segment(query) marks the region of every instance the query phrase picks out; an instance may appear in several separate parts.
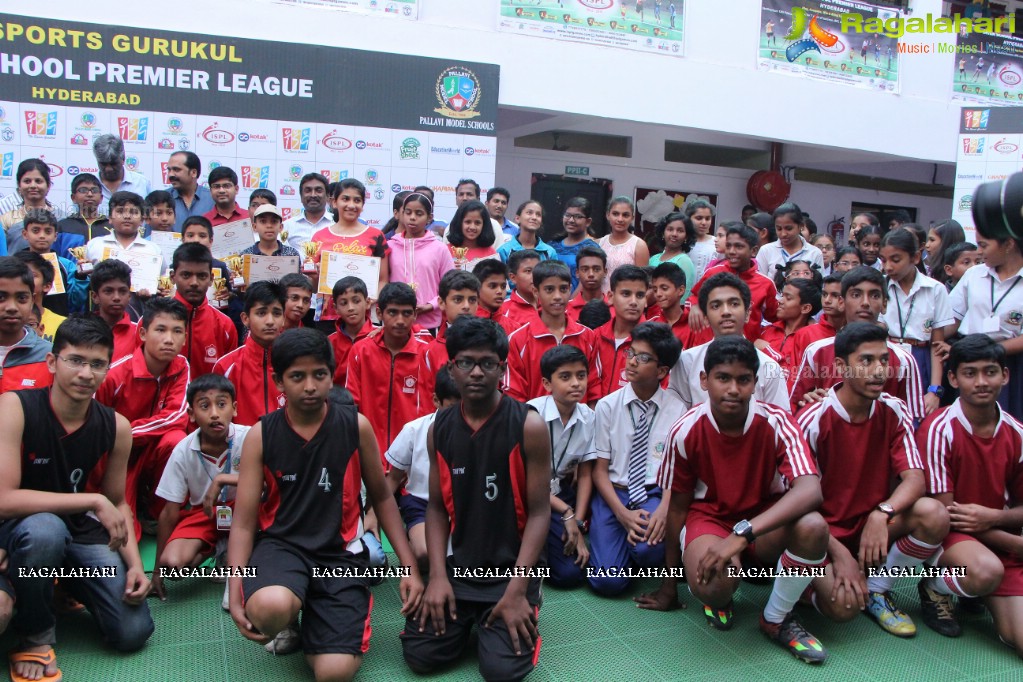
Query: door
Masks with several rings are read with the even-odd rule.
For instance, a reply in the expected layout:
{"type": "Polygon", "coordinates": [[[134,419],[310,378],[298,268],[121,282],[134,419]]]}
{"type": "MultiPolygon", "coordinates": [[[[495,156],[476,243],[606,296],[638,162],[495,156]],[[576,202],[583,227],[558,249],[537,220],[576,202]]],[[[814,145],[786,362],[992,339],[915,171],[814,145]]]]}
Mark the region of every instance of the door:
{"type": "Polygon", "coordinates": [[[595,178],[573,178],[557,175],[534,173],[532,177],[532,185],[531,198],[541,203],[544,213],[544,222],[540,237],[545,241],[550,241],[563,233],[562,216],[566,202],[570,199],[578,196],[588,199],[592,205],[592,215],[591,234],[595,239],[607,233],[605,214],[611,191],[611,180],[595,178]]]}

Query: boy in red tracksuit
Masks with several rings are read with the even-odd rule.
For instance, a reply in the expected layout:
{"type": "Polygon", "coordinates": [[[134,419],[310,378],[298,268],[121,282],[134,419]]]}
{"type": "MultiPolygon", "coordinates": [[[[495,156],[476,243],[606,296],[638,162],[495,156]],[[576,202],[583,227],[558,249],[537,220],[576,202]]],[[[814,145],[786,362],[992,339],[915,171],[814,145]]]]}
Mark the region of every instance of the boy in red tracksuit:
{"type": "Polygon", "coordinates": [[[333,381],[336,386],[345,387],[347,379],[349,355],[355,343],[367,337],[375,328],[367,315],[369,303],[367,286],[359,277],[349,276],[336,281],[332,289],[332,296],[335,310],[338,316],[336,323],[336,331],[327,337],[332,347],[336,364],[333,381]]]}
{"type": "Polygon", "coordinates": [[[211,284],[213,258],[208,248],[201,244],[193,242],[183,244],[175,250],[172,261],[170,275],[176,288],[175,298],[185,306],[188,315],[186,336],[183,352],[190,364],[192,377],[211,372],[219,359],[238,347],[238,331],[229,317],[209,305],[206,298],[208,289],[211,284]]]}
{"type": "MultiPolygon", "coordinates": [[[[438,370],[447,364],[448,358],[445,333],[448,326],[461,316],[476,316],[479,304],[480,281],[474,274],[456,269],[448,272],[441,278],[438,289],[442,319],[436,338],[426,339],[428,346],[426,351],[427,363],[438,370]]],[[[428,376],[428,392],[432,397],[436,381],[436,373],[428,376]]]]}
{"type": "Polygon", "coordinates": [[[53,375],[48,368],[47,357],[51,350],[51,344],[26,326],[31,315],[35,282],[34,275],[26,264],[12,257],[0,257],[0,345],[10,348],[4,358],[0,359],[0,392],[29,388],[43,388],[52,385],[53,375]]]}
{"type": "Polygon", "coordinates": [[[532,270],[541,260],[541,255],[534,249],[523,249],[514,252],[509,256],[507,264],[509,272],[509,277],[515,288],[511,295],[492,318],[505,330],[506,334],[510,334],[516,329],[538,318],[535,296],[532,287],[532,270]]]}
{"type": "Polygon", "coordinates": [[[698,294],[703,283],[710,277],[720,272],[729,272],[736,275],[749,286],[752,297],[748,319],[743,329],[744,336],[752,342],[758,340],[763,319],[773,324],[777,319],[778,292],[773,280],[760,273],[753,256],[759,244],[759,235],[754,229],[744,224],[736,222],[725,225],[726,237],[725,247],[726,262],[713,268],[708,268],[703,276],[692,289],[688,300],[690,333],[689,346],[694,347],[714,340],[713,333],[698,306],[698,294]]]}
{"type": "Polygon", "coordinates": [[[426,357],[427,344],[412,333],[417,303],[415,291],[406,283],[390,282],[381,291],[377,303],[379,316],[383,323],[382,333],[358,341],[351,350],[346,386],[359,410],[371,423],[378,442],[380,454],[385,452],[406,423],[433,411],[432,396],[426,389],[439,368],[429,366],[426,357]]]}
{"type": "Polygon", "coordinates": [[[272,344],[284,329],[284,290],[277,282],[261,281],[253,284],[247,288],[241,319],[249,334],[241,347],[223,356],[213,368],[213,373],[224,376],[233,383],[236,394],[236,415],[232,422],[247,426],[254,426],[262,416],[285,405],[285,397],[274,381],[270,357],[272,344]]]}
{"type": "MultiPolygon", "coordinates": [[[[114,410],[129,420],[132,432],[132,448],[125,485],[125,500],[134,513],[136,539],[142,537],[138,511],[146,509],[151,520],[157,520],[164,503],[154,494],[170,455],[179,441],[184,438],[188,421],[186,391],[189,380],[189,362],[179,354],[185,341],[187,312],[183,304],[173,299],[155,297],[148,301],[139,328],[142,344],[133,354],[113,363],[96,393],[96,400],[114,410]],[[142,496],[147,497],[144,505],[139,503],[142,496]]],[[[93,472],[90,484],[98,484],[106,467],[101,464],[93,472]]]]}
{"type": "Polygon", "coordinates": [[[98,263],[93,270],[89,285],[93,312],[110,326],[114,337],[113,361],[116,361],[133,353],[139,345],[137,323],[131,321],[127,308],[131,295],[131,268],[124,262],[114,259],[108,259],[98,263]]]}
{"type": "Polygon", "coordinates": [[[505,302],[508,283],[508,267],[498,259],[489,258],[480,260],[473,269],[473,274],[480,281],[480,289],[476,316],[497,321],[497,316],[505,302]]]}
{"type": "Polygon", "coordinates": [[[550,394],[544,387],[540,359],[546,351],[560,345],[569,345],[579,348],[586,357],[588,365],[588,393],[596,393],[599,389],[599,382],[595,369],[595,332],[569,319],[566,314],[566,309],[571,293],[571,272],[566,264],[559,261],[542,261],[533,269],[532,280],[540,307],[540,319],[530,322],[509,335],[509,349],[505,375],[506,395],[522,402],[550,394]]]}
{"type": "Polygon", "coordinates": [[[631,331],[643,318],[649,281],[647,274],[643,269],[633,265],[624,265],[615,270],[611,277],[611,303],[614,314],[611,320],[595,330],[596,341],[595,370],[591,373],[599,378],[599,383],[588,391],[587,401],[592,408],[597,401],[629,384],[625,372],[627,360],[625,354],[631,346],[631,331]]]}
{"type": "Polygon", "coordinates": [[[566,314],[571,321],[579,322],[580,314],[584,306],[591,300],[605,300],[603,289],[604,283],[607,273],[607,255],[598,245],[587,245],[580,248],[576,254],[576,275],[578,282],[577,294],[567,303],[566,314]]]}

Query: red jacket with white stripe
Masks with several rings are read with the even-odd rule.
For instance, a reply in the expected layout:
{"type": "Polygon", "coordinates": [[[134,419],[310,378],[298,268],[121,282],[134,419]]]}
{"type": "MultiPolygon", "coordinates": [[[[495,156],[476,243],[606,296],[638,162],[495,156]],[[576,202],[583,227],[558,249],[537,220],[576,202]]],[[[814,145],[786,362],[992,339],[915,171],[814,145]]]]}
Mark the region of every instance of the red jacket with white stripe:
{"type": "Polygon", "coordinates": [[[492,318],[503,328],[508,335],[522,326],[535,320],[539,320],[539,313],[535,304],[529,303],[515,290],[492,318]]]}
{"type": "MultiPolygon", "coordinates": [[[[714,275],[725,272],[734,274],[747,284],[751,291],[751,301],[749,318],[743,328],[743,335],[752,342],[760,337],[760,328],[764,319],[771,324],[777,320],[778,292],[773,281],[758,271],[755,259],[750,268],[740,273],[733,270],[727,262],[723,264],[707,270],[704,275],[692,289],[688,300],[691,306],[698,306],[698,294],[704,282],[714,275]]],[[[689,347],[694,347],[713,340],[713,333],[708,326],[700,334],[690,334],[689,347]]]]}
{"type": "Polygon", "coordinates": [[[177,355],[161,376],[155,377],[150,373],[145,361],[144,350],[140,347],[131,355],[114,362],[95,395],[96,400],[110,407],[130,421],[134,446],[145,446],[154,443],[165,434],[175,430],[185,430],[188,424],[186,391],[189,380],[189,363],[182,355],[177,355]]]}
{"type": "Polygon", "coordinates": [[[221,357],[238,348],[238,334],[237,329],[229,317],[209,305],[205,298],[199,306],[194,307],[182,298],[178,293],[174,298],[183,304],[188,312],[186,339],[182,352],[190,362],[192,378],[213,372],[213,368],[221,357]]]}
{"type": "Polygon", "coordinates": [[[50,343],[39,336],[33,331],[27,328],[25,337],[10,349],[0,365],[0,393],[16,390],[48,387],[52,385],[53,376],[48,369],[46,358],[52,347],[50,343]]]}
{"type": "Polygon", "coordinates": [[[126,312],[121,319],[113,325],[112,330],[114,341],[114,348],[112,358],[114,362],[131,355],[140,344],[137,329],[137,323],[131,321],[129,314],[126,312]]]}
{"type": "MultiPolygon", "coordinates": [[[[559,345],[558,340],[542,321],[537,320],[520,327],[509,336],[509,350],[505,380],[507,395],[522,402],[549,394],[543,387],[540,365],[541,358],[546,351],[559,345]]],[[[587,396],[597,394],[601,388],[595,362],[596,354],[596,341],[594,331],[568,319],[560,344],[574,346],[580,349],[586,357],[588,369],[587,396]]]]}
{"type": "Polygon", "coordinates": [[[284,406],[286,402],[284,394],[277,389],[272,377],[273,372],[270,360],[270,348],[263,348],[250,335],[241,347],[223,356],[215,365],[212,373],[219,374],[230,380],[235,387],[236,397],[237,415],[232,421],[237,424],[252,426],[264,415],[284,406]]]}
{"type": "Polygon", "coordinates": [[[327,336],[333,349],[336,366],[333,381],[336,386],[345,387],[348,369],[348,357],[355,343],[366,337],[375,328],[368,318],[364,323],[354,339],[343,331],[343,321],[339,319],[336,323],[336,331],[327,336]]]}

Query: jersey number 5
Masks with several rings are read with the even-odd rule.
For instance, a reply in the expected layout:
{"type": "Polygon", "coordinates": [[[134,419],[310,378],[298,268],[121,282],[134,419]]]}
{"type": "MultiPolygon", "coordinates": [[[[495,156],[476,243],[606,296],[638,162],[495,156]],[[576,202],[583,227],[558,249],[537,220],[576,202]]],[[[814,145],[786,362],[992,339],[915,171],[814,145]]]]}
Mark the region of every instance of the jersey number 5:
{"type": "Polygon", "coordinates": [[[330,482],[328,470],[324,467],[321,472],[321,476],[318,485],[319,487],[323,488],[324,492],[329,492],[331,489],[331,482],[330,482]]]}
{"type": "Polygon", "coordinates": [[[496,482],[497,474],[486,475],[485,498],[489,501],[495,501],[498,496],[498,489],[496,482]]]}

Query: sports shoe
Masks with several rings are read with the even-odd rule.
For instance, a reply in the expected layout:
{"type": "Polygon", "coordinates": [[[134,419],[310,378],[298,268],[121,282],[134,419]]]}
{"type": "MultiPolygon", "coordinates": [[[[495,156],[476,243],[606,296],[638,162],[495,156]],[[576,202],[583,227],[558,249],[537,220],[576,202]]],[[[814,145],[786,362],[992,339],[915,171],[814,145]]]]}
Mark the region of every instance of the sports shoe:
{"type": "Polygon", "coordinates": [[[976,616],[984,615],[986,608],[983,599],[979,597],[958,597],[959,610],[963,615],[976,616]]]}
{"type": "Polygon", "coordinates": [[[782,623],[773,623],[766,621],[761,613],[760,622],[760,630],[771,639],[787,650],[798,659],[806,663],[819,664],[827,661],[828,655],[826,650],[816,637],[806,631],[793,615],[789,614],[782,623]]]}
{"type": "Polygon", "coordinates": [[[293,653],[297,651],[301,648],[301,633],[297,622],[288,626],[283,630],[271,641],[266,644],[264,648],[269,652],[278,655],[285,655],[293,653]]]}
{"type": "MultiPolygon", "coordinates": [[[[219,569],[225,568],[227,564],[227,538],[219,538],[216,544],[214,552],[214,568],[219,569]]],[[[209,577],[211,582],[219,584],[227,582],[227,578],[215,574],[209,577]]]]}
{"type": "Polygon", "coordinates": [[[959,637],[963,631],[955,616],[955,612],[951,597],[937,592],[928,587],[925,579],[918,582],[918,590],[924,623],[932,630],[946,637],[959,637]]]}
{"type": "Polygon", "coordinates": [[[916,636],[916,626],[907,614],[895,606],[887,592],[870,592],[866,603],[866,613],[871,617],[887,632],[896,636],[906,638],[916,636]]]}
{"type": "Polygon", "coordinates": [[[230,611],[229,598],[229,584],[225,584],[225,587],[222,599],[221,605],[223,610],[228,612],[230,611]]]}
{"type": "Polygon", "coordinates": [[[731,630],[733,623],[733,603],[731,600],[723,609],[717,609],[705,604],[703,606],[704,614],[709,625],[718,630],[724,631],[731,630]]]}
{"type": "Polygon", "coordinates": [[[367,532],[362,536],[362,540],[368,550],[369,556],[369,567],[384,567],[387,563],[387,558],[380,541],[372,532],[367,532]]]}

